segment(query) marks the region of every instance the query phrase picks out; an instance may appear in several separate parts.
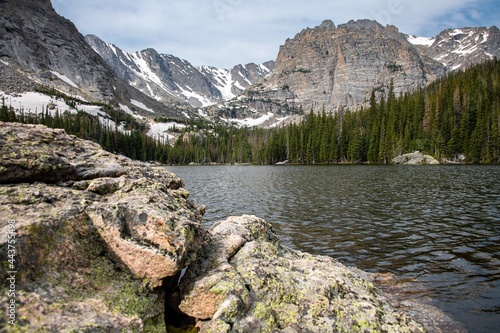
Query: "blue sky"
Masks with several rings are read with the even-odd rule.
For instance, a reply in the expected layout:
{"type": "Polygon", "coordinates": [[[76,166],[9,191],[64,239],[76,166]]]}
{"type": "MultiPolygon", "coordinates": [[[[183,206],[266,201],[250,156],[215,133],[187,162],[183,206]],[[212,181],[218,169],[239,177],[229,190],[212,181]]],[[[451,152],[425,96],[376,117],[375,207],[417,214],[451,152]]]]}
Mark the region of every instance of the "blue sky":
{"type": "Polygon", "coordinates": [[[95,34],[105,41],[112,43],[127,51],[138,51],[151,47],[162,53],[172,54],[189,61],[195,65],[208,65],[229,68],[236,64],[253,62],[257,63],[275,59],[280,45],[306,27],[314,27],[326,19],[332,20],[336,25],[345,23],[352,19],[371,19],[383,24],[396,25],[402,33],[431,37],[448,28],[500,25],[500,0],[385,0],[381,1],[361,0],[203,0],[52,0],[52,4],[58,13],[72,21],[82,34],[95,34]]]}

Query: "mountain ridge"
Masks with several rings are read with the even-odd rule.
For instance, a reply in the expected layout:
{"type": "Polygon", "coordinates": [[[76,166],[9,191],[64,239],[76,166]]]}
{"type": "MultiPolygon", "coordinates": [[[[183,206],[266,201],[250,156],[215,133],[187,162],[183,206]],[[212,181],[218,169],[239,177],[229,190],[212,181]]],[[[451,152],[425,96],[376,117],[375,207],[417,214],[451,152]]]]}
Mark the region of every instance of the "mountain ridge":
{"type": "Polygon", "coordinates": [[[48,0],[35,2],[6,0],[0,3],[3,14],[0,18],[0,90],[30,90],[37,84],[45,85],[84,100],[111,103],[126,113],[144,116],[146,121],[167,116],[184,120],[200,115],[217,122],[237,123],[241,126],[274,126],[291,121],[292,117],[310,111],[342,112],[347,109],[354,110],[366,105],[370,99],[371,91],[375,89],[377,99],[386,97],[392,83],[396,95],[417,89],[448,73],[494,57],[500,57],[500,33],[497,27],[466,28],[445,30],[432,39],[417,38],[400,32],[396,26],[383,26],[375,21],[365,20],[350,21],[337,26],[330,20],[326,20],[316,27],[304,29],[281,46],[276,59],[262,64],[235,65],[231,70],[207,66],[197,67],[173,55],[161,54],[151,48],[131,53],[122,50],[93,36],[82,36],[72,22],[57,14],[48,0]],[[101,54],[96,53],[94,49],[101,49],[101,54]]]}
{"type": "Polygon", "coordinates": [[[420,50],[434,59],[440,62],[450,71],[455,71],[461,68],[466,68],[473,64],[499,56],[500,42],[500,31],[495,25],[489,28],[485,27],[469,27],[449,29],[444,30],[429,40],[433,40],[431,44],[421,44],[420,50]]]}
{"type": "Polygon", "coordinates": [[[210,108],[211,114],[227,114],[230,109],[244,109],[248,113],[262,114],[282,108],[289,112],[294,112],[298,109],[319,112],[324,109],[328,112],[342,112],[347,109],[354,110],[368,105],[371,93],[375,88],[377,98],[386,97],[392,82],[396,94],[404,93],[418,89],[451,72],[500,56],[500,37],[497,27],[479,28],[448,29],[437,35],[430,44],[430,39],[412,37],[400,32],[396,26],[383,26],[375,21],[367,20],[350,21],[337,27],[331,20],[325,20],[322,24],[314,28],[305,28],[294,37],[287,39],[280,48],[273,73],[267,78],[265,84],[250,86],[243,95],[220,106],[210,108]],[[424,44],[415,46],[417,40],[424,44]]]}
{"type": "Polygon", "coordinates": [[[88,35],[84,37],[89,44],[115,72],[119,77],[149,96],[161,101],[167,97],[172,96],[182,99],[194,107],[202,107],[235,97],[251,85],[260,81],[274,69],[274,61],[269,61],[262,64],[251,63],[244,65],[236,65],[231,69],[224,69],[211,66],[194,66],[188,61],[169,54],[162,54],[151,48],[140,51],[128,52],[111,43],[107,43],[94,35],[88,35]]]}
{"type": "Polygon", "coordinates": [[[148,115],[149,110],[155,110],[157,115],[183,117],[181,109],[184,109],[181,100],[173,98],[167,103],[161,103],[137,90],[118,78],[114,72],[88,44],[71,21],[57,14],[49,0],[43,0],[34,2],[26,0],[4,0],[0,4],[0,40],[0,90],[18,93],[28,89],[33,91],[35,86],[47,86],[84,101],[112,104],[118,107],[121,104],[139,114],[148,115]],[[144,108],[136,106],[144,104],[144,108]]]}

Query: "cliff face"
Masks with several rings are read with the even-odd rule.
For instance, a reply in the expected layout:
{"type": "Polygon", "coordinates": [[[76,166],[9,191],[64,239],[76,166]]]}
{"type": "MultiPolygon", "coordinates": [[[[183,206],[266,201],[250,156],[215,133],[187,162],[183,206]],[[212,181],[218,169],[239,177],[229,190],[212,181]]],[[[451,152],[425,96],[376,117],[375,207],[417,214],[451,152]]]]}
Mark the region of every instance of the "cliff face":
{"type": "Polygon", "coordinates": [[[0,91],[13,92],[33,91],[34,87],[41,84],[54,88],[71,96],[75,96],[92,102],[121,103],[133,108],[132,100],[138,101],[162,115],[178,116],[182,113],[176,110],[172,104],[182,102],[172,95],[167,106],[147,96],[117,77],[98,54],[94,52],[85,39],[79,32],[73,23],[57,14],[51,4],[50,0],[31,1],[25,0],[5,0],[0,2],[0,91]]]}
{"type": "Polygon", "coordinates": [[[386,93],[392,79],[396,93],[413,90],[442,75],[445,70],[432,61],[428,64],[413,45],[408,42],[405,35],[392,26],[384,27],[374,21],[360,20],[335,27],[332,21],[325,21],[319,27],[304,30],[281,46],[276,62],[275,70],[267,83],[269,87],[292,91],[295,95],[294,102],[300,104],[305,109],[319,110],[324,106],[329,111],[336,111],[348,108],[355,109],[369,100],[371,91],[374,87],[378,93],[386,93]]]}
{"type": "Polygon", "coordinates": [[[396,332],[422,332],[422,327],[406,313],[392,305],[370,282],[366,273],[344,266],[331,258],[308,255],[283,247],[269,224],[253,216],[233,217],[216,224],[209,231],[199,223],[205,208],[189,200],[181,180],[161,167],[154,167],[105,152],[96,144],[67,135],[63,131],[42,126],[0,123],[0,246],[5,249],[8,240],[15,239],[15,261],[9,264],[7,251],[0,252],[0,276],[3,282],[12,275],[15,280],[15,294],[7,293],[11,285],[1,284],[0,300],[5,304],[15,303],[14,326],[10,326],[5,315],[0,317],[0,326],[28,331],[47,331],[164,332],[173,328],[191,329],[195,326],[202,332],[331,332],[361,330],[396,332]]]}
{"type": "Polygon", "coordinates": [[[316,29],[304,31],[293,40],[287,43],[281,48],[278,57],[279,70],[276,71],[275,81],[278,86],[284,82],[283,77],[290,72],[286,82],[304,104],[318,107],[322,105],[331,106],[336,109],[353,108],[369,100],[369,93],[374,86],[377,91],[383,91],[388,88],[390,81],[394,81],[395,93],[411,90],[424,85],[428,79],[428,74],[432,75],[415,48],[407,42],[403,35],[394,27],[383,27],[375,22],[367,21],[358,21],[339,26],[337,29],[323,25],[316,29]],[[306,50],[304,59],[294,60],[298,47],[306,50]]]}
{"type": "Polygon", "coordinates": [[[377,99],[387,95],[392,80],[396,95],[417,89],[450,72],[461,70],[484,61],[500,56],[500,34],[497,27],[452,29],[446,30],[433,38],[424,38],[404,35],[394,26],[383,26],[374,21],[359,20],[336,26],[330,21],[325,21],[318,27],[305,29],[293,38],[287,40],[280,48],[274,71],[260,84],[251,86],[239,97],[216,107],[209,108],[206,113],[227,117],[233,113],[237,116],[253,114],[257,117],[270,112],[283,117],[295,113],[308,112],[311,108],[318,113],[324,107],[327,112],[335,112],[347,109],[355,110],[368,104],[372,90],[375,88],[377,99]]]}
{"type": "Polygon", "coordinates": [[[19,68],[35,79],[47,83],[65,76],[65,79],[58,83],[66,92],[71,90],[75,93],[80,90],[95,100],[110,100],[113,96],[113,88],[111,80],[113,74],[100,58],[88,45],[73,23],[57,14],[52,7],[50,0],[35,1],[21,0],[7,0],[0,3],[0,59],[19,68]]]}

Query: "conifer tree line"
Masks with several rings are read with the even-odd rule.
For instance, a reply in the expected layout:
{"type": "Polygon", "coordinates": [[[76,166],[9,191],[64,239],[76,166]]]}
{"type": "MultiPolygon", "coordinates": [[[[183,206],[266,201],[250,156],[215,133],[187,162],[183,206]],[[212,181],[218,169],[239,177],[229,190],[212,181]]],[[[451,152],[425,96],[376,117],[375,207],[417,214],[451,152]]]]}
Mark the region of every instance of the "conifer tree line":
{"type": "MultiPolygon", "coordinates": [[[[106,150],[144,161],[156,161],[167,164],[210,163],[238,163],[271,164],[286,160],[290,163],[312,164],[361,163],[383,164],[402,154],[418,150],[431,155],[440,160],[459,160],[469,163],[500,164],[500,63],[495,59],[460,72],[450,75],[414,92],[396,96],[392,85],[379,101],[376,97],[376,91],[372,91],[369,106],[356,111],[348,110],[333,114],[310,112],[301,123],[271,129],[251,128],[239,128],[210,124],[200,119],[189,122],[174,145],[148,137],[145,124],[106,105],[101,106],[115,124],[122,124],[122,130],[84,112],[70,113],[49,112],[48,108],[37,114],[16,112],[3,101],[0,107],[0,121],[14,121],[39,124],[65,129],[67,133],[97,142],[106,150]]],[[[82,102],[70,99],[66,102],[76,104],[82,102]]]]}
{"type": "Polygon", "coordinates": [[[109,105],[102,107],[110,116],[110,120],[104,120],[84,112],[80,111],[75,114],[67,112],[61,113],[57,110],[49,110],[48,105],[38,113],[25,112],[21,111],[16,112],[12,106],[7,106],[5,101],[1,101],[0,110],[0,121],[7,122],[19,122],[27,124],[39,124],[54,128],[62,128],[69,134],[75,135],[81,138],[93,141],[101,145],[104,149],[108,151],[125,155],[134,159],[145,161],[166,161],[171,148],[146,135],[147,130],[145,124],[135,121],[130,115],[126,115],[115,110],[109,105]],[[121,131],[113,124],[123,124],[123,130],[121,131]],[[114,120],[110,121],[112,116],[114,120]]]}
{"type": "Polygon", "coordinates": [[[189,140],[178,141],[175,147],[185,155],[183,161],[204,162],[270,164],[286,160],[292,163],[313,164],[360,163],[387,164],[395,157],[408,152],[421,151],[442,160],[479,164],[500,164],[500,63],[495,59],[460,72],[450,75],[414,92],[396,96],[392,83],[386,94],[377,102],[375,90],[372,91],[369,106],[356,111],[347,110],[337,114],[311,113],[300,123],[273,129],[218,129],[212,135],[196,136],[189,140]]]}

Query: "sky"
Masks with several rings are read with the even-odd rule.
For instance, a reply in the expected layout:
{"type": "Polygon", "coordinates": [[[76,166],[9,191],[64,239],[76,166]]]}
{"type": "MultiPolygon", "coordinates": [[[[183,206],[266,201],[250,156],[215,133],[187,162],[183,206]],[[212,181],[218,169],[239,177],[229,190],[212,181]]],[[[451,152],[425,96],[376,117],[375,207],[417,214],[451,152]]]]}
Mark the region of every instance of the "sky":
{"type": "Polygon", "coordinates": [[[368,19],[375,20],[384,25],[388,24],[395,25],[403,33],[431,38],[446,28],[452,28],[500,25],[500,1],[495,0],[337,0],[134,0],[51,0],[54,8],[61,15],[71,20],[82,34],[94,34],[106,42],[111,43],[126,51],[133,52],[153,47],[159,53],[170,54],[186,60],[196,66],[207,65],[231,69],[235,64],[258,63],[276,59],[280,47],[287,38],[292,38],[303,29],[318,26],[324,20],[328,19],[339,25],[353,19],[368,19]]]}

